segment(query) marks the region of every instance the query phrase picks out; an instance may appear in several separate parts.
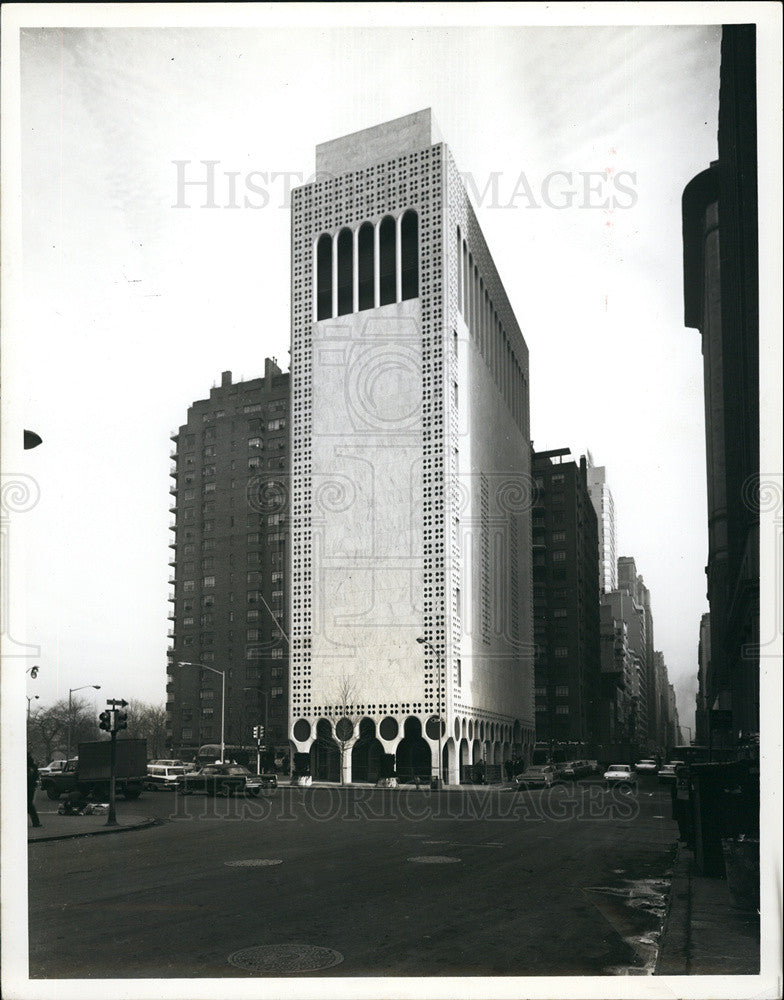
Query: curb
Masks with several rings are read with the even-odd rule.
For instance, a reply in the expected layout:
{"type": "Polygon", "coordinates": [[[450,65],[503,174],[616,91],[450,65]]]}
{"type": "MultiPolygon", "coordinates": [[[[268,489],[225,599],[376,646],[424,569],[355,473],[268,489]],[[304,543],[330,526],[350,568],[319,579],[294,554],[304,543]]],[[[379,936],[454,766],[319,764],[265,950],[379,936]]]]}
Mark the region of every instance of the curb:
{"type": "Polygon", "coordinates": [[[691,872],[692,860],[683,844],[679,842],[673,868],[673,872],[668,906],[661,937],[659,951],[653,975],[689,975],[691,966],[691,872]]]}
{"type": "Polygon", "coordinates": [[[164,820],[156,818],[148,818],[137,823],[109,828],[104,825],[94,830],[81,831],[72,833],[47,835],[32,838],[28,837],[27,845],[43,842],[49,842],[86,837],[115,834],[150,828],[154,826],[163,825],[164,820]]]}

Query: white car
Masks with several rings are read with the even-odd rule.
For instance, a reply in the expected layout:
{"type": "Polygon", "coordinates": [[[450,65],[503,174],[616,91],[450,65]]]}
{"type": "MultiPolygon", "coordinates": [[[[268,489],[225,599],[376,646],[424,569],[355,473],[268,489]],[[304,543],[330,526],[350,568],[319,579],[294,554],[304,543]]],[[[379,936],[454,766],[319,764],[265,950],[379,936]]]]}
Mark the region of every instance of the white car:
{"type": "Polygon", "coordinates": [[[51,761],[48,765],[39,769],[39,776],[63,772],[68,761],[64,759],[56,759],[51,761]]]}
{"type": "Polygon", "coordinates": [[[161,764],[149,764],[147,767],[147,775],[144,781],[144,786],[149,789],[154,791],[163,790],[177,790],[178,777],[185,774],[187,769],[184,765],[178,766],[169,766],[161,764]]]}
{"type": "Polygon", "coordinates": [[[625,764],[611,764],[603,776],[605,782],[608,787],[614,785],[627,785],[636,784],[637,778],[636,774],[631,765],[625,764]]]}
{"type": "Polygon", "coordinates": [[[635,764],[635,770],[639,773],[647,773],[654,774],[658,772],[658,767],[654,759],[644,759],[635,764]]]}

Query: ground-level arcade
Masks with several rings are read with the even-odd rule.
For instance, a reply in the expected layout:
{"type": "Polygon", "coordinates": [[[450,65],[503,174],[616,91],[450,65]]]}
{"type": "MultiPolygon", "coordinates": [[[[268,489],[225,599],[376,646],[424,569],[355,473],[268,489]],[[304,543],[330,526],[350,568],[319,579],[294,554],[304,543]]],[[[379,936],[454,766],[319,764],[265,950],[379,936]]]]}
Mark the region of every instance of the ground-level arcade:
{"type": "Polygon", "coordinates": [[[535,740],[533,728],[515,720],[506,722],[481,720],[457,715],[450,726],[443,726],[439,741],[439,718],[432,716],[426,720],[414,715],[399,719],[388,715],[378,720],[368,716],[356,719],[345,717],[335,720],[323,717],[297,720],[292,728],[292,742],[296,752],[309,755],[311,776],[315,781],[373,783],[383,776],[383,763],[386,754],[394,757],[394,771],[400,780],[411,780],[416,777],[425,782],[438,775],[439,743],[441,750],[441,774],[444,784],[457,785],[471,780],[471,766],[481,763],[502,766],[506,760],[521,758],[530,762],[535,740]]]}

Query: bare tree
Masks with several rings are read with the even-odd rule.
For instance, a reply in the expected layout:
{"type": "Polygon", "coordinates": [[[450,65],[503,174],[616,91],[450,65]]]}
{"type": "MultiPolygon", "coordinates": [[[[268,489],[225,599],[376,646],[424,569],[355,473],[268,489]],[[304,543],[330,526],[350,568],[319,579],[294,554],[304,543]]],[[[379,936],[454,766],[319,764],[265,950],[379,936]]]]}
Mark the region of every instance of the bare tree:
{"type": "Polygon", "coordinates": [[[357,689],[353,679],[344,674],[337,687],[336,698],[332,706],[336,711],[337,719],[334,729],[334,739],[338,748],[340,767],[340,783],[345,784],[345,771],[344,766],[346,755],[353,747],[355,740],[355,732],[359,717],[356,712],[357,689]]]}
{"type": "Polygon", "coordinates": [[[127,709],[127,729],[121,734],[126,738],[143,739],[147,740],[147,753],[152,758],[165,756],[166,750],[165,742],[166,738],[166,711],[164,706],[149,704],[136,700],[131,700],[127,709]]]}
{"type": "Polygon", "coordinates": [[[98,733],[97,720],[92,706],[89,702],[72,697],[70,708],[67,699],[62,699],[48,708],[38,707],[31,712],[27,724],[28,749],[36,760],[46,763],[59,756],[66,757],[70,727],[72,753],[78,746],[79,742],[97,739],[98,733]]]}

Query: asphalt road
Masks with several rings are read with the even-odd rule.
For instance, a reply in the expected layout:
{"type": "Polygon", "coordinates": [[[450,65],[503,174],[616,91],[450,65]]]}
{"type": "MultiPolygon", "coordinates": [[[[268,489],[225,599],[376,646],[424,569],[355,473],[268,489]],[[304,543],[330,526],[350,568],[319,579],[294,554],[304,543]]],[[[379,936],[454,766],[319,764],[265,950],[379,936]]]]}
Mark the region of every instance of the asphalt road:
{"type": "MultiPolygon", "coordinates": [[[[527,793],[478,788],[472,791],[281,788],[269,796],[250,800],[149,793],[117,809],[161,817],[163,824],[146,830],[29,845],[30,976],[58,978],[212,977],[270,975],[290,958],[292,945],[331,949],[343,960],[327,969],[308,971],[323,955],[301,947],[295,957],[303,973],[321,976],[600,975],[626,970],[643,972],[655,946],[678,827],[670,819],[669,792],[645,778],[635,793],[608,792],[592,782],[527,793]],[[228,956],[256,946],[265,947],[255,972],[233,966],[228,956]]],[[[55,806],[38,795],[42,812],[55,806]]]]}

